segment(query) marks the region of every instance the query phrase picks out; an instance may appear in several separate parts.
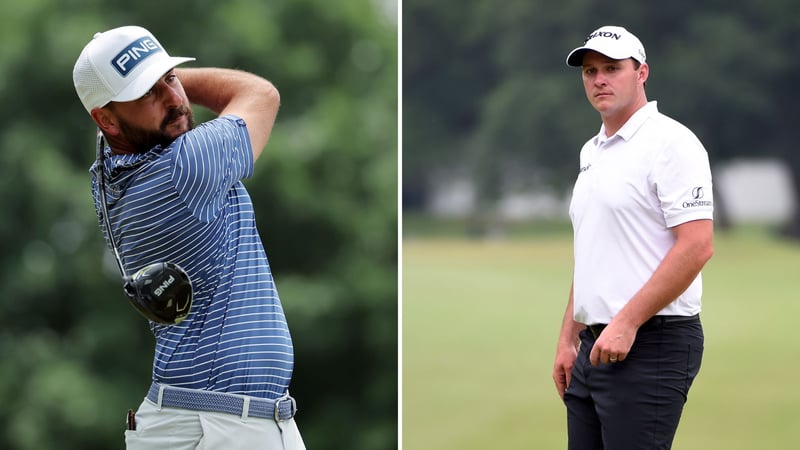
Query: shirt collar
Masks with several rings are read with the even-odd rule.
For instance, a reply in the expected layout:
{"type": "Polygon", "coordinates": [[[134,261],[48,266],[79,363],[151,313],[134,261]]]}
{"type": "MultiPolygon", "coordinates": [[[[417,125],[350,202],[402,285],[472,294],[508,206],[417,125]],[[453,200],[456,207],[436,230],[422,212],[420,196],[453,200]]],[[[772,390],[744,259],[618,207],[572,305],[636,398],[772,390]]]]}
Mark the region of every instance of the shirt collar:
{"type": "Polygon", "coordinates": [[[612,139],[618,136],[626,141],[629,141],[649,118],[658,113],[657,105],[657,101],[651,101],[635,112],[615,135],[606,138],[605,126],[601,125],[600,131],[594,138],[595,144],[599,144],[612,139]]]}

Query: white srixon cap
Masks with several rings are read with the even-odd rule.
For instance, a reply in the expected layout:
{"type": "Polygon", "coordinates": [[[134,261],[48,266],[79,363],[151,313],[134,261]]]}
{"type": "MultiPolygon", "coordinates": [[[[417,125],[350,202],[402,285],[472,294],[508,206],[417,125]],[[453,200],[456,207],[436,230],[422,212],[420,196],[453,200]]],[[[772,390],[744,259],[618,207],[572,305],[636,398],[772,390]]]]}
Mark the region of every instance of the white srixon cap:
{"type": "Polygon", "coordinates": [[[73,79],[76,91],[86,110],[91,113],[92,109],[104,106],[112,101],[119,102],[131,101],[141,97],[166,73],[177,65],[195,59],[184,57],[170,57],[155,37],[146,29],[136,26],[126,26],[95,34],[93,39],[84,47],[73,69],[73,79]]]}
{"type": "Polygon", "coordinates": [[[603,26],[590,34],[584,42],[583,46],[574,49],[568,56],[566,61],[568,66],[578,67],[582,66],[583,57],[586,51],[592,50],[600,53],[610,58],[620,60],[629,58],[633,58],[641,63],[646,63],[646,56],[644,48],[640,40],[634,35],[622,27],[616,26],[603,26]]]}

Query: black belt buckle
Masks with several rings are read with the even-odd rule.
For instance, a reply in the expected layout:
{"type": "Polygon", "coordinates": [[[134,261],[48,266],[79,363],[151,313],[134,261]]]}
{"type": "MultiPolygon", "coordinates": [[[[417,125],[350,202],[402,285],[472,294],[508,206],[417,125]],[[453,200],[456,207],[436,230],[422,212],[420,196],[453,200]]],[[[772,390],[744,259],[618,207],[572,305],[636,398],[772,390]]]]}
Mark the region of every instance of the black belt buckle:
{"type": "Polygon", "coordinates": [[[593,325],[588,325],[587,327],[595,339],[597,339],[607,325],[608,324],[595,324],[593,325]]]}

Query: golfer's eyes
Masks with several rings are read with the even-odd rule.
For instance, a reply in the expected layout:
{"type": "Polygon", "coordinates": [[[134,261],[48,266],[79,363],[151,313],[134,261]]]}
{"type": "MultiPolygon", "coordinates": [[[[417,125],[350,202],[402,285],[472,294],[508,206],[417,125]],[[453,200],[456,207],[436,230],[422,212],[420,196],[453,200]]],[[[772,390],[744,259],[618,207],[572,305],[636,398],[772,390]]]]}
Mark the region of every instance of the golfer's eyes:
{"type": "MultiPolygon", "coordinates": [[[[611,73],[615,72],[619,70],[619,67],[616,65],[609,65],[602,68],[602,71],[606,73],[611,73]]],[[[584,69],[583,73],[586,75],[594,75],[598,73],[598,69],[594,67],[592,67],[584,69]]]]}
{"type": "MultiPolygon", "coordinates": [[[[175,72],[170,72],[164,77],[164,81],[168,84],[174,84],[177,80],[177,76],[173,73],[175,72]]],[[[157,87],[158,83],[158,82],[154,86],[138,99],[142,100],[152,95],[157,87]]]]}

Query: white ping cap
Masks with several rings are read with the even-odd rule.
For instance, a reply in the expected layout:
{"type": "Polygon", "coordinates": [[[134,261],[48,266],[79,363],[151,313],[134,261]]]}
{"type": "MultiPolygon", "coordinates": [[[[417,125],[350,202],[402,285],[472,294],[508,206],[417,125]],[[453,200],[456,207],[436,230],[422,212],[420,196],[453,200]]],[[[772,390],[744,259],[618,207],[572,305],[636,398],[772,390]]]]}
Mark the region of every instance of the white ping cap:
{"type": "Polygon", "coordinates": [[[73,79],[76,91],[87,112],[95,108],[102,107],[112,101],[123,102],[135,100],[147,93],[163,75],[176,66],[187,61],[192,61],[196,58],[170,57],[155,37],[146,29],[136,26],[125,26],[100,33],[96,33],[93,38],[84,48],[77,60],[73,70],[73,79]]]}

